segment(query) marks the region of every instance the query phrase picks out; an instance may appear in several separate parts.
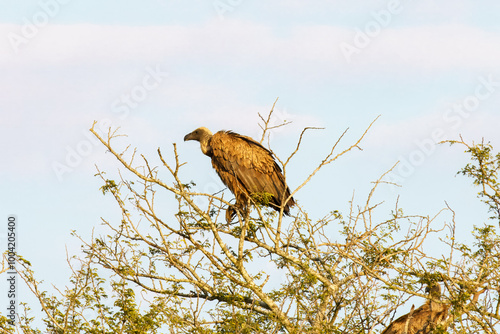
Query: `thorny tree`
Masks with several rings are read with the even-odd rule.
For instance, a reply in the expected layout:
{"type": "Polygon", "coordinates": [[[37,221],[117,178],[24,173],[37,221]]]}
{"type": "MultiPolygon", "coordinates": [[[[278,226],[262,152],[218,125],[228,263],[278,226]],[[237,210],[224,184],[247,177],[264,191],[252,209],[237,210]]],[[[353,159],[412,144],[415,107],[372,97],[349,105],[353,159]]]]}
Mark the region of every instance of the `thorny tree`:
{"type": "MultiPolygon", "coordinates": [[[[258,206],[235,224],[225,223],[223,211],[229,204],[227,195],[200,193],[195,184],[179,178],[183,163],[175,145],[168,159],[158,150],[159,167],[153,167],[148,159],[133,150],[117,151],[118,132],[111,130],[104,139],[92,128],[92,132],[122,165],[118,180],[109,179],[104,171],[97,172],[103,181],[102,192],[113,195],[122,215],[121,221],[104,221],[110,233],[83,243],[87,256],[73,272],[70,286],[57,298],[42,292],[26,261],[22,274],[27,284],[38,297],[46,316],[47,331],[57,333],[141,333],[148,332],[193,333],[379,333],[415,301],[412,297],[431,298],[423,291],[426,285],[439,284],[444,292],[442,298],[433,302],[450,304],[450,315],[446,321],[435,326],[435,333],[498,333],[500,324],[500,265],[500,242],[495,225],[476,223],[473,245],[456,243],[454,211],[449,206],[433,216],[406,215],[396,202],[391,213],[381,213],[380,203],[373,203],[376,190],[385,183],[383,174],[361,204],[350,203],[350,211],[343,214],[336,210],[314,222],[300,203],[291,218],[258,206]],[[429,240],[447,250],[435,257],[423,247],[429,240]],[[106,283],[99,273],[111,274],[113,296],[108,296],[103,287],[106,283]],[[176,203],[176,210],[164,214],[164,194],[176,203]],[[139,307],[135,291],[141,290],[149,302],[139,307]],[[95,311],[91,318],[83,316],[88,309],[95,311]]],[[[500,195],[497,174],[500,164],[500,155],[493,156],[491,147],[487,144],[469,145],[460,140],[472,157],[472,162],[461,171],[482,188],[481,194],[493,213],[492,218],[500,222],[500,195]]],[[[370,126],[354,144],[337,153],[339,139],[318,166],[293,193],[294,196],[318,171],[360,145],[370,126]]],[[[29,326],[33,319],[26,315],[21,318],[22,332],[37,332],[29,326]]],[[[292,154],[282,164],[284,171],[300,148],[304,129],[292,154]]],[[[263,142],[270,128],[270,117],[262,118],[263,142]]]]}

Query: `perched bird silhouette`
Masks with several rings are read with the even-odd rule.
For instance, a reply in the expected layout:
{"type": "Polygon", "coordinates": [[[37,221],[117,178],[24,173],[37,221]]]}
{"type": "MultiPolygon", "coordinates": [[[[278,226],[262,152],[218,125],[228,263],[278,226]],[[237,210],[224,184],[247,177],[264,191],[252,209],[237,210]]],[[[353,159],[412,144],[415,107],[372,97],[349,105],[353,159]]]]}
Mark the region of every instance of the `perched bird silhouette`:
{"type": "Polygon", "coordinates": [[[435,300],[440,300],[441,296],[441,287],[436,283],[427,287],[426,291],[432,299],[428,299],[425,304],[416,309],[412,308],[410,312],[400,317],[391,323],[381,334],[428,334],[432,333],[436,326],[445,321],[448,316],[449,305],[434,301],[435,300]]]}
{"type": "Polygon", "coordinates": [[[287,185],[281,169],[275,161],[272,153],[262,145],[251,138],[229,131],[220,131],[213,134],[205,127],[201,127],[184,136],[184,141],[193,140],[199,141],[202,152],[211,158],[213,167],[223,182],[235,196],[236,200],[234,207],[230,206],[226,211],[226,222],[231,222],[236,214],[236,209],[244,216],[247,212],[250,200],[270,207],[277,211],[283,209],[284,215],[289,215],[290,208],[294,206],[295,202],[287,185]]]}

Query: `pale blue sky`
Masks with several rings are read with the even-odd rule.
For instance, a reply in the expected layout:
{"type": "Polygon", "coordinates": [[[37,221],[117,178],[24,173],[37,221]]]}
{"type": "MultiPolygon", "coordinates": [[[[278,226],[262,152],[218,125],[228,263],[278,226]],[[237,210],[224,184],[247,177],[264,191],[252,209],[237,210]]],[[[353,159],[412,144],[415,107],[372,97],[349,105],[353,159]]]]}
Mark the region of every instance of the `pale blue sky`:
{"type": "MultiPolygon", "coordinates": [[[[469,141],[491,140],[500,149],[500,70],[500,3],[465,1],[280,1],[266,2],[244,1],[220,15],[214,5],[230,1],[71,1],[55,6],[52,0],[48,12],[36,1],[0,1],[0,148],[5,159],[0,168],[2,214],[17,213],[20,223],[20,252],[33,263],[39,279],[60,284],[66,281],[65,246],[72,255],[78,252],[79,242],[69,234],[74,229],[87,238],[103,217],[113,219],[118,213],[110,197],[103,197],[93,164],[114,172],[119,165],[87,136],[92,121],[106,119],[129,135],[124,141],[136,146],[159,165],[154,152],[160,146],[166,155],[174,141],[187,165],[183,173],[186,181],[194,180],[203,191],[222,187],[196,144],[181,142],[184,135],[202,124],[214,131],[225,128],[256,137],[259,131],[257,112],[265,114],[278,96],[276,118],[295,121],[288,129],[273,132],[272,147],[283,159],[293,148],[303,126],[321,126],[327,129],[306,135],[303,150],[288,168],[288,182],[293,189],[312,171],[346,127],[351,129],[342,146],[350,144],[377,115],[382,115],[359,150],[327,167],[295,197],[316,219],[335,209],[345,210],[354,190],[361,203],[371,183],[400,159],[416,162],[409,173],[395,171],[403,187],[382,189],[379,198],[388,201],[380,215],[387,215],[399,193],[401,206],[416,214],[433,215],[448,202],[457,212],[463,238],[468,237],[473,224],[481,224],[487,215],[468,180],[454,175],[468,161],[461,149],[432,145],[428,155],[418,144],[431,140],[433,132],[441,130],[444,138],[456,139],[460,133],[469,141]],[[347,58],[340,47],[347,43],[358,50],[347,58]],[[68,152],[88,149],[80,159],[71,159],[68,152]],[[53,166],[65,165],[72,170],[58,175],[53,166]],[[370,34],[367,45],[359,45],[360,33],[370,34]],[[460,114],[452,108],[454,103],[471,109],[460,114]],[[386,15],[390,4],[398,3],[397,13],[386,15]],[[39,25],[34,33],[26,23],[39,25]]],[[[0,230],[0,241],[5,242],[5,231],[0,230]]]]}

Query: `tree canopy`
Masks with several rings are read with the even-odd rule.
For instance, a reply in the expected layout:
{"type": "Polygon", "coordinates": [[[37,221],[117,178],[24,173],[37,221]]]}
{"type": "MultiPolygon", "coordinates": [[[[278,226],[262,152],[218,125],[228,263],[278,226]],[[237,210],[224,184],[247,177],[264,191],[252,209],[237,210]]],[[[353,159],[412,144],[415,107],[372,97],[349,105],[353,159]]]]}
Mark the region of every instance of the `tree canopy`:
{"type": "MultiPolygon", "coordinates": [[[[92,132],[116,159],[120,171],[116,179],[99,169],[96,175],[102,179],[101,193],[114,198],[122,219],[118,221],[101,218],[109,233],[88,240],[80,238],[85,255],[71,259],[72,273],[68,286],[54,294],[44,291],[27,261],[20,259],[22,278],[39,300],[43,311],[44,330],[36,329],[30,309],[38,306],[26,305],[16,328],[5,326],[5,318],[0,319],[0,325],[11,333],[210,333],[380,333],[394,320],[408,311],[411,304],[422,305],[426,299],[449,308],[449,315],[432,329],[436,333],[498,333],[500,326],[500,242],[498,234],[500,219],[500,191],[498,180],[500,157],[488,143],[470,144],[460,140],[448,143],[462,146],[472,159],[459,173],[470,178],[480,189],[479,195],[491,213],[491,222],[476,222],[470,243],[460,243],[455,238],[455,214],[453,208],[446,206],[440,212],[430,215],[407,214],[397,201],[390,212],[381,212],[380,203],[374,202],[375,192],[387,184],[382,174],[362,203],[351,202],[348,213],[333,209],[324,217],[314,220],[300,202],[300,190],[319,170],[359,147],[372,122],[353,144],[340,152],[337,147],[343,133],[318,166],[291,194],[298,194],[297,208],[288,216],[257,204],[246,217],[239,216],[237,223],[229,224],[224,220],[224,210],[231,202],[228,193],[203,194],[193,181],[180,179],[184,163],[175,144],[167,156],[158,148],[157,165],[134,149],[118,150],[119,129],[111,130],[104,139],[92,128],[92,132]],[[424,246],[430,240],[447,251],[436,256],[424,246]],[[439,300],[425,292],[425,287],[438,284],[442,291],[439,300]],[[168,198],[177,210],[164,213],[164,203],[157,198],[168,198]]],[[[306,128],[300,135],[291,155],[279,161],[284,172],[301,147],[306,128]]],[[[269,131],[269,118],[262,118],[262,143],[269,131]]]]}

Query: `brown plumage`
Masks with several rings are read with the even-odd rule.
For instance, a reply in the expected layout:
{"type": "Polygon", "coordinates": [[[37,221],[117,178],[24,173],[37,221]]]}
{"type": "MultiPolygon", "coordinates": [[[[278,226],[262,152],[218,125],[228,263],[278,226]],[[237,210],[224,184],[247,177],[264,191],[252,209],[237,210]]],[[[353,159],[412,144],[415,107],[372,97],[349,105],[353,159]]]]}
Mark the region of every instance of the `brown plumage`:
{"type": "MultiPolygon", "coordinates": [[[[294,199],[290,197],[291,193],[286,183],[281,169],[275,161],[271,152],[253,139],[230,131],[220,131],[212,135],[208,128],[201,127],[185,136],[183,141],[192,140],[199,141],[203,153],[211,158],[213,167],[223,182],[231,191],[235,195],[236,201],[235,207],[244,215],[247,211],[250,198],[256,199],[256,197],[270,195],[266,203],[262,203],[278,211],[283,207],[284,214],[288,215],[291,207],[295,205],[294,199]]],[[[229,223],[236,214],[235,208],[231,207],[226,212],[226,219],[229,223]]]]}
{"type": "MultiPolygon", "coordinates": [[[[381,334],[428,334],[432,333],[436,326],[445,321],[448,316],[449,305],[437,302],[429,299],[425,304],[416,309],[412,309],[409,313],[400,317],[390,324],[381,334]]],[[[428,286],[429,297],[435,300],[439,300],[441,296],[441,290],[439,284],[435,284],[430,289],[428,286]]]]}

